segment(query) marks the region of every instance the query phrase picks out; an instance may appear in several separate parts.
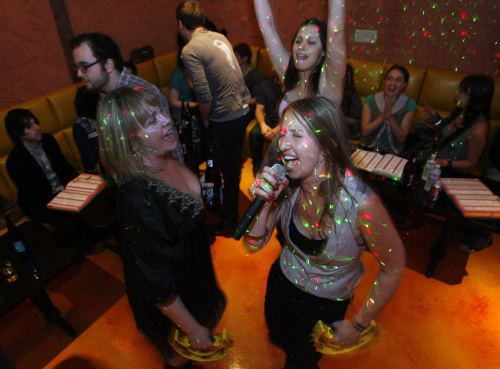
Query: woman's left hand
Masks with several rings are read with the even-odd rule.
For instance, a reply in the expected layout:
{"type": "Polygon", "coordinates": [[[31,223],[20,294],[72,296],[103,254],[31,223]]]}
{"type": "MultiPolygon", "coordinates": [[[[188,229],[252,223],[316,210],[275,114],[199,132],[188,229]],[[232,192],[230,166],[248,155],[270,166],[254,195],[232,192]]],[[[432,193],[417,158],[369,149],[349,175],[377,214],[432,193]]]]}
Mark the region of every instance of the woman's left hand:
{"type": "Polygon", "coordinates": [[[343,320],[341,321],[337,321],[331,324],[332,329],[333,327],[335,339],[343,346],[347,347],[355,345],[359,341],[361,334],[352,324],[350,320],[343,320]]]}
{"type": "MultiPolygon", "coordinates": [[[[203,174],[200,179],[200,181],[202,188],[202,192],[205,197],[206,193],[206,189],[208,188],[212,188],[214,187],[214,183],[208,182],[206,182],[205,178],[205,174],[203,174]]],[[[224,187],[224,179],[222,175],[221,176],[221,185],[223,189],[224,187]]]]}

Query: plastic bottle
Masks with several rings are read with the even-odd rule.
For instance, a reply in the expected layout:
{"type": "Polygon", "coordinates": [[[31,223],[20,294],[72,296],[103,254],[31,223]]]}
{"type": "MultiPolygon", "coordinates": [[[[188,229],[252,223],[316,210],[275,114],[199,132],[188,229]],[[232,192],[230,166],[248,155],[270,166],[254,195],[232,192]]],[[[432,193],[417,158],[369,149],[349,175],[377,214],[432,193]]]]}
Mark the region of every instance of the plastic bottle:
{"type": "Polygon", "coordinates": [[[32,253],[30,249],[28,244],[24,241],[24,237],[23,233],[11,220],[8,215],[4,216],[6,223],[8,232],[7,232],[11,242],[14,247],[15,251],[19,254],[29,268],[30,272],[35,279],[39,279],[40,277],[39,269],[32,253]]]}
{"type": "Polygon", "coordinates": [[[432,154],[430,158],[431,159],[428,159],[424,167],[421,178],[423,180],[427,180],[428,177],[431,170],[434,166],[435,165],[435,161],[436,155],[434,154],[432,154]]]}
{"type": "Polygon", "coordinates": [[[213,147],[209,147],[207,161],[205,176],[205,182],[214,184],[214,188],[206,188],[206,199],[207,209],[212,212],[217,213],[221,211],[223,206],[223,199],[222,176],[220,170],[214,158],[214,151],[213,147]]]}
{"type": "Polygon", "coordinates": [[[431,170],[425,183],[424,188],[425,191],[429,191],[431,188],[434,182],[439,180],[441,172],[440,166],[439,164],[435,164],[431,170]]]}

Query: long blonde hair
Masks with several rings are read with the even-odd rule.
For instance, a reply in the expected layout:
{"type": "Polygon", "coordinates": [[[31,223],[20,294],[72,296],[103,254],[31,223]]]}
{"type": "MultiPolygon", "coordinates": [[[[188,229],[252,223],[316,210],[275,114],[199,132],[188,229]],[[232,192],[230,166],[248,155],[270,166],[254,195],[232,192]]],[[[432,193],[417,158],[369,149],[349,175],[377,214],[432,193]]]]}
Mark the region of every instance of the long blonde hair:
{"type": "Polygon", "coordinates": [[[139,177],[151,181],[158,181],[154,168],[146,166],[142,161],[142,152],[146,150],[145,142],[136,134],[144,125],[151,115],[151,109],[160,106],[160,101],[158,96],[155,92],[143,87],[123,87],[113,91],[103,98],[99,106],[98,113],[100,155],[101,161],[106,171],[119,185],[133,177],[139,177]]]}

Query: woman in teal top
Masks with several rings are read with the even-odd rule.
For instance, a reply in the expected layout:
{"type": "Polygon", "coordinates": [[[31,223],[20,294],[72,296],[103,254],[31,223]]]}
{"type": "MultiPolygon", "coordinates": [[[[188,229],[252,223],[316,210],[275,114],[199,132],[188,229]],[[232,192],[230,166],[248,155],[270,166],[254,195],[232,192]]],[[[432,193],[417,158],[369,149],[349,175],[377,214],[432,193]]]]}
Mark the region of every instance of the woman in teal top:
{"type": "Polygon", "coordinates": [[[181,116],[182,102],[188,102],[191,109],[197,106],[196,97],[193,88],[193,84],[183,65],[183,61],[179,58],[178,62],[178,66],[172,73],[169,83],[169,103],[170,105],[172,118],[179,123],[181,120],[181,116]]]}
{"type": "Polygon", "coordinates": [[[394,65],[387,71],[384,82],[384,91],[368,96],[365,100],[361,123],[361,145],[368,148],[387,153],[398,154],[404,152],[404,145],[416,112],[417,106],[415,101],[403,93],[409,80],[409,73],[405,67],[398,65],[394,65]]]}

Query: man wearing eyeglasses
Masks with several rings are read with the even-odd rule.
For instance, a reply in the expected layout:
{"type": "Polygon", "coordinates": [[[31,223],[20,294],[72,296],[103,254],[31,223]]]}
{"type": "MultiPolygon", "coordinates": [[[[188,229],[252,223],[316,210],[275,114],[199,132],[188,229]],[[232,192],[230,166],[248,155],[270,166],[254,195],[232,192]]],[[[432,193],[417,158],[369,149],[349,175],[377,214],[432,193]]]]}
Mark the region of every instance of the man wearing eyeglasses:
{"type": "MultiPolygon", "coordinates": [[[[119,47],[113,39],[106,35],[99,33],[87,33],[78,36],[72,40],[73,57],[76,74],[84,83],[87,89],[100,91],[102,97],[116,89],[127,86],[133,86],[144,87],[153,91],[159,95],[160,100],[163,111],[170,112],[169,107],[166,97],[161,93],[157,87],[145,80],[128,72],[124,66],[124,62],[119,47]]],[[[177,137],[178,144],[173,154],[182,164],[184,161],[182,148],[177,137]]]]}

